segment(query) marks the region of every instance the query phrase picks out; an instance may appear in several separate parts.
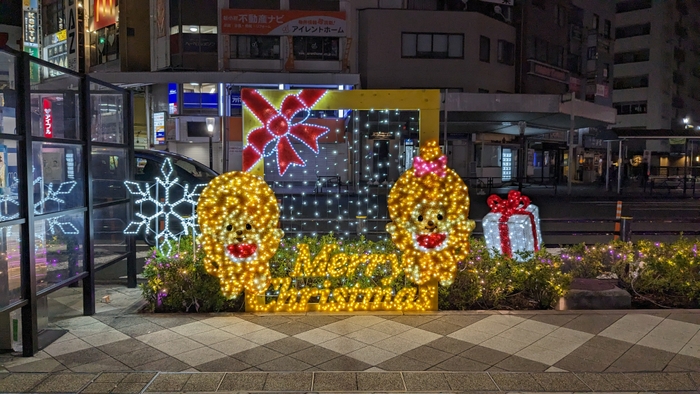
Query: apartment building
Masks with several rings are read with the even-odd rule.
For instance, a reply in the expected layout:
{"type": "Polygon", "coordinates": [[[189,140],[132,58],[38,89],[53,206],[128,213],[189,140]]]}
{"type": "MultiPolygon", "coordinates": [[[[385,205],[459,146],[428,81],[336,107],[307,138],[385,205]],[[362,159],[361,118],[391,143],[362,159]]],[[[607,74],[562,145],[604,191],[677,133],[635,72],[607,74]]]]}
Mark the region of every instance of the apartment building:
{"type": "Polygon", "coordinates": [[[616,24],[614,96],[614,105],[618,112],[617,127],[656,130],[670,130],[683,128],[692,122],[700,122],[700,18],[700,3],[693,1],[620,0],[616,4],[616,24]]]}

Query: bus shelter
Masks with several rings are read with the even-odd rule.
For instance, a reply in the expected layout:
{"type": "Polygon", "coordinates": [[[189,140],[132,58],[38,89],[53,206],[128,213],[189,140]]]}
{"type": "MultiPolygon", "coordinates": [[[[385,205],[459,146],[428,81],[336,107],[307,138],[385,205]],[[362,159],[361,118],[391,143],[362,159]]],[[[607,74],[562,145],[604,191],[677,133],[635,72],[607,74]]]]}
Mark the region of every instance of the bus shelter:
{"type": "Polygon", "coordinates": [[[66,286],[83,287],[83,314],[92,315],[95,311],[95,273],[117,262],[127,260],[129,286],[136,287],[135,247],[133,238],[122,234],[131,214],[131,203],[123,182],[132,178],[133,155],[131,97],[126,90],[10,49],[0,49],[0,326],[0,349],[16,348],[20,341],[23,356],[32,356],[57,337],[48,330],[48,295],[66,286]]]}

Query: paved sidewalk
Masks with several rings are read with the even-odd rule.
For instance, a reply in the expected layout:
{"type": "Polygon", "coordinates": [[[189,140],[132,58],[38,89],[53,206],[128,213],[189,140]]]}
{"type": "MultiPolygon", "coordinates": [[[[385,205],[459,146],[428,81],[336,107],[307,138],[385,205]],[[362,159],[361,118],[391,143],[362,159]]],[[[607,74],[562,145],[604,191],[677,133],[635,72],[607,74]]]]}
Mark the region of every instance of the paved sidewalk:
{"type": "Polygon", "coordinates": [[[180,391],[190,382],[208,381],[205,391],[232,390],[225,382],[252,379],[258,386],[238,390],[273,390],[276,378],[310,383],[303,390],[325,391],[318,377],[341,377],[358,385],[340,391],[365,390],[360,384],[364,379],[397,382],[400,376],[405,391],[414,391],[408,382],[413,378],[438,382],[442,385],[424,391],[444,391],[466,390],[454,382],[491,381],[495,385],[474,390],[503,390],[548,391],[561,382],[560,391],[570,392],[596,390],[589,379],[612,384],[607,391],[680,390],[697,391],[700,380],[700,311],[665,310],[627,311],[577,311],[389,313],[339,314],[150,314],[136,313],[141,290],[101,287],[97,299],[109,294],[110,303],[99,303],[96,316],[81,316],[81,289],[67,288],[50,295],[51,328],[68,330],[66,334],[31,358],[0,355],[0,392],[12,392],[12,385],[22,383],[20,391],[53,392],[48,384],[74,382],[65,392],[76,392],[98,382],[105,391],[114,384],[137,383],[151,391],[180,391]],[[158,382],[174,380],[183,386],[172,390],[159,389],[158,382]],[[518,383],[511,386],[499,383],[499,378],[518,383]],[[347,372],[343,375],[323,374],[324,371],[347,372]],[[105,381],[120,376],[127,380],[105,381]],[[212,382],[218,379],[219,385],[212,389],[212,382]],[[151,370],[150,375],[134,374],[151,370]]]}
{"type": "Polygon", "coordinates": [[[446,372],[269,372],[207,373],[106,372],[101,374],[89,373],[64,373],[44,374],[36,373],[14,374],[0,374],[0,392],[7,393],[23,392],[86,393],[142,393],[211,392],[228,393],[263,392],[371,392],[426,392],[430,393],[461,392],[564,392],[573,393],[602,392],[618,393],[683,392],[697,392],[700,381],[700,373],[632,373],[626,374],[572,373],[446,372]]]}

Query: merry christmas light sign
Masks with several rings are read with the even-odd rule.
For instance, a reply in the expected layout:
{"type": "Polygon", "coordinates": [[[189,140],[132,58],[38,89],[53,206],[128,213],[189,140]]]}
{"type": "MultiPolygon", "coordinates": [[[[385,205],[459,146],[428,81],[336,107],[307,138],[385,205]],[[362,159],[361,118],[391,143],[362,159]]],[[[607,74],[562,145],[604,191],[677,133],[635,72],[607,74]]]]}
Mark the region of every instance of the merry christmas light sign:
{"type": "Polygon", "coordinates": [[[402,253],[349,253],[339,250],[339,245],[326,245],[312,258],[308,244],[297,244],[293,271],[284,277],[271,277],[269,262],[279,246],[284,232],[277,227],[280,213],[273,192],[261,177],[243,172],[231,172],[215,178],[203,191],[197,208],[199,225],[202,233],[199,239],[206,253],[205,266],[209,273],[219,278],[224,295],[232,299],[245,290],[246,311],[277,312],[384,310],[436,310],[438,282],[448,286],[453,279],[458,261],[468,252],[468,237],[475,224],[468,220],[469,201],[466,184],[446,165],[446,159],[434,140],[421,147],[421,155],[415,159],[414,167],[402,175],[388,198],[393,222],[387,228],[402,253]],[[392,285],[402,273],[413,284],[396,290],[392,285]],[[362,276],[374,278],[369,286],[361,286],[351,279],[362,276]],[[313,277],[318,285],[306,286],[313,277]]]}

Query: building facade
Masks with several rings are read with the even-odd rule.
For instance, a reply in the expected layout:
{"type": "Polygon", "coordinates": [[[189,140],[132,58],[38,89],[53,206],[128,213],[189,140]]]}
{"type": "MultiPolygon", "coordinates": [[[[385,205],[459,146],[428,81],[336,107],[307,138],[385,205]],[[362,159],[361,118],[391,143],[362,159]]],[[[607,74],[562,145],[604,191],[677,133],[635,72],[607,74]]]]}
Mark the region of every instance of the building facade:
{"type": "Polygon", "coordinates": [[[489,93],[514,93],[515,27],[476,12],[433,11],[419,10],[365,9],[359,11],[359,69],[363,87],[368,89],[403,88],[437,88],[454,92],[489,93]]]}
{"type": "Polygon", "coordinates": [[[700,176],[700,142],[697,138],[700,131],[700,28],[700,3],[693,1],[619,0],[616,4],[616,26],[614,105],[618,113],[616,128],[633,137],[636,132],[653,138],[629,142],[630,157],[639,156],[648,166],[647,176],[700,176]]]}
{"type": "Polygon", "coordinates": [[[692,1],[623,0],[616,3],[617,38],[615,48],[614,104],[618,111],[618,121],[615,127],[657,130],[684,128],[686,117],[700,123],[700,45],[700,20],[696,17],[700,11],[700,3],[692,1]]]}

